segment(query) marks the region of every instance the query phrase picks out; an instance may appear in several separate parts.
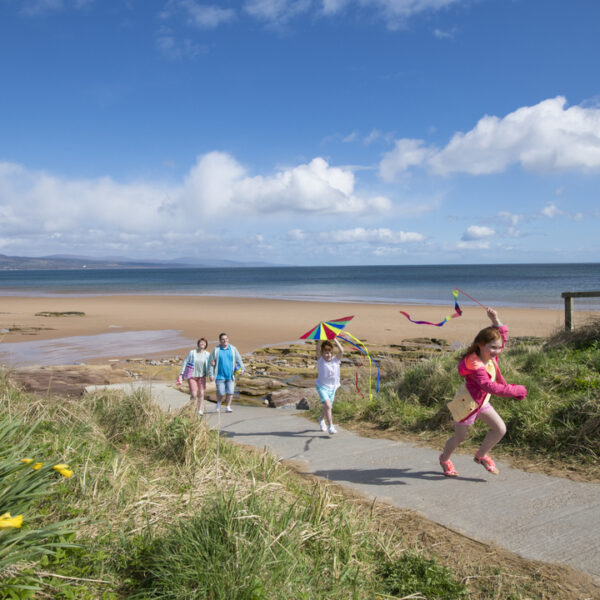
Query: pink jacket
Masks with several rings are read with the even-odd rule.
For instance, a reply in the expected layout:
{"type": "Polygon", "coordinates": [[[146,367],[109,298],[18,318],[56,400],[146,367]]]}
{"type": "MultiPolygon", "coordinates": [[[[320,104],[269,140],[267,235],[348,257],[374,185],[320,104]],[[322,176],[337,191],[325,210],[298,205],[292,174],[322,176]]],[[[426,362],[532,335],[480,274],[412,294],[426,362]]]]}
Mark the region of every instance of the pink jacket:
{"type": "MultiPolygon", "coordinates": [[[[527,396],[527,390],[523,385],[507,384],[499,369],[498,358],[494,357],[496,372],[496,381],[494,382],[486,369],[486,366],[475,352],[466,356],[458,365],[458,371],[461,376],[465,377],[465,385],[470,394],[477,404],[481,406],[488,394],[503,397],[513,397],[521,400],[527,396]]],[[[503,339],[503,348],[508,338],[508,328],[503,325],[499,327],[499,331],[503,339]]]]}

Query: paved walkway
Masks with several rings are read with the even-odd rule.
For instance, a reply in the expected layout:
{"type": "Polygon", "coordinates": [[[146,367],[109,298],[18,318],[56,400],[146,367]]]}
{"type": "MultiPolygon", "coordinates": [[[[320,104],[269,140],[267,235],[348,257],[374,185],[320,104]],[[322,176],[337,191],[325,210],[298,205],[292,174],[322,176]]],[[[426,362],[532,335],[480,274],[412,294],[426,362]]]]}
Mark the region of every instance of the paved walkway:
{"type": "MultiPolygon", "coordinates": [[[[438,461],[439,451],[390,440],[365,438],[338,427],[339,433],[333,436],[321,432],[316,422],[298,416],[298,411],[292,408],[278,409],[235,405],[231,414],[208,412],[206,417],[211,427],[220,428],[222,435],[239,442],[270,450],[279,457],[301,463],[307,472],[358,490],[368,497],[400,507],[417,510],[427,518],[482,541],[489,541],[529,559],[568,565],[588,574],[600,584],[600,484],[575,482],[565,479],[521,471],[499,461],[500,476],[490,475],[468,455],[455,454],[453,461],[460,474],[459,478],[445,478],[441,473],[438,461]]],[[[186,404],[188,396],[164,384],[152,384],[152,395],[165,410],[176,409],[186,404]]],[[[214,412],[214,404],[208,403],[207,409],[214,412]]]]}

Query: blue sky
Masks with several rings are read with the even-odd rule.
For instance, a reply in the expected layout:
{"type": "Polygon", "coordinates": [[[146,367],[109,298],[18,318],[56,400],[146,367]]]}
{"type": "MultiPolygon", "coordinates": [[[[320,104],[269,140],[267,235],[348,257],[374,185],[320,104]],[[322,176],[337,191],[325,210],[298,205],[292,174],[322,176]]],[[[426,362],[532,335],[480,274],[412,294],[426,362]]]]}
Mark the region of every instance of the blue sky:
{"type": "Polygon", "coordinates": [[[213,3],[191,0],[0,0],[0,254],[32,256],[62,254],[160,259],[186,257],[308,265],[600,261],[600,84],[599,1],[590,0],[248,0],[213,3]]]}

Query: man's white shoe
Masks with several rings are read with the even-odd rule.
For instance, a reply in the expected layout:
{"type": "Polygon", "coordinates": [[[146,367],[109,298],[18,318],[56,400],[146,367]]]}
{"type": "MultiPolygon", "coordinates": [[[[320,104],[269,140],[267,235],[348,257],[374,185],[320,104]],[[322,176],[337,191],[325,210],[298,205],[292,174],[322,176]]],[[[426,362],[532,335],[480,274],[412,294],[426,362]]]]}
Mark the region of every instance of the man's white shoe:
{"type": "Polygon", "coordinates": [[[221,401],[217,401],[216,405],[215,412],[219,413],[221,409],[221,401]]]}
{"type": "Polygon", "coordinates": [[[319,423],[321,431],[326,432],[327,430],[327,426],[323,418],[319,418],[319,423]]]}
{"type": "Polygon", "coordinates": [[[330,427],[329,425],[328,433],[331,435],[336,434],[337,432],[336,428],[332,425],[330,427]]]}
{"type": "Polygon", "coordinates": [[[233,411],[231,407],[227,406],[225,409],[225,412],[228,413],[232,413],[233,411]]]}

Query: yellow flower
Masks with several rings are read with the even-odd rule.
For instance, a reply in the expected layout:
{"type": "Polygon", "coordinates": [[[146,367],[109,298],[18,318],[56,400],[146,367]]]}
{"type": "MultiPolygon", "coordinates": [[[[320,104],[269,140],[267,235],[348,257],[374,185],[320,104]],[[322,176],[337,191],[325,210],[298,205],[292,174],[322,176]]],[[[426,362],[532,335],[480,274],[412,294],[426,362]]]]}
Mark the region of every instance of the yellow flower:
{"type": "Polygon", "coordinates": [[[12,518],[9,512],[7,512],[0,516],[0,529],[15,528],[20,528],[22,524],[23,520],[23,515],[18,515],[12,518]]]}
{"type": "Polygon", "coordinates": [[[21,462],[27,464],[31,464],[33,461],[33,459],[29,458],[25,458],[21,459],[21,462]]]}
{"type": "Polygon", "coordinates": [[[43,465],[43,463],[42,462],[38,462],[34,464],[33,463],[32,468],[35,470],[39,470],[43,465]]]}
{"type": "Polygon", "coordinates": [[[73,474],[73,470],[70,470],[69,465],[65,464],[58,464],[53,466],[53,469],[60,473],[62,475],[66,478],[70,478],[73,474]]]}

